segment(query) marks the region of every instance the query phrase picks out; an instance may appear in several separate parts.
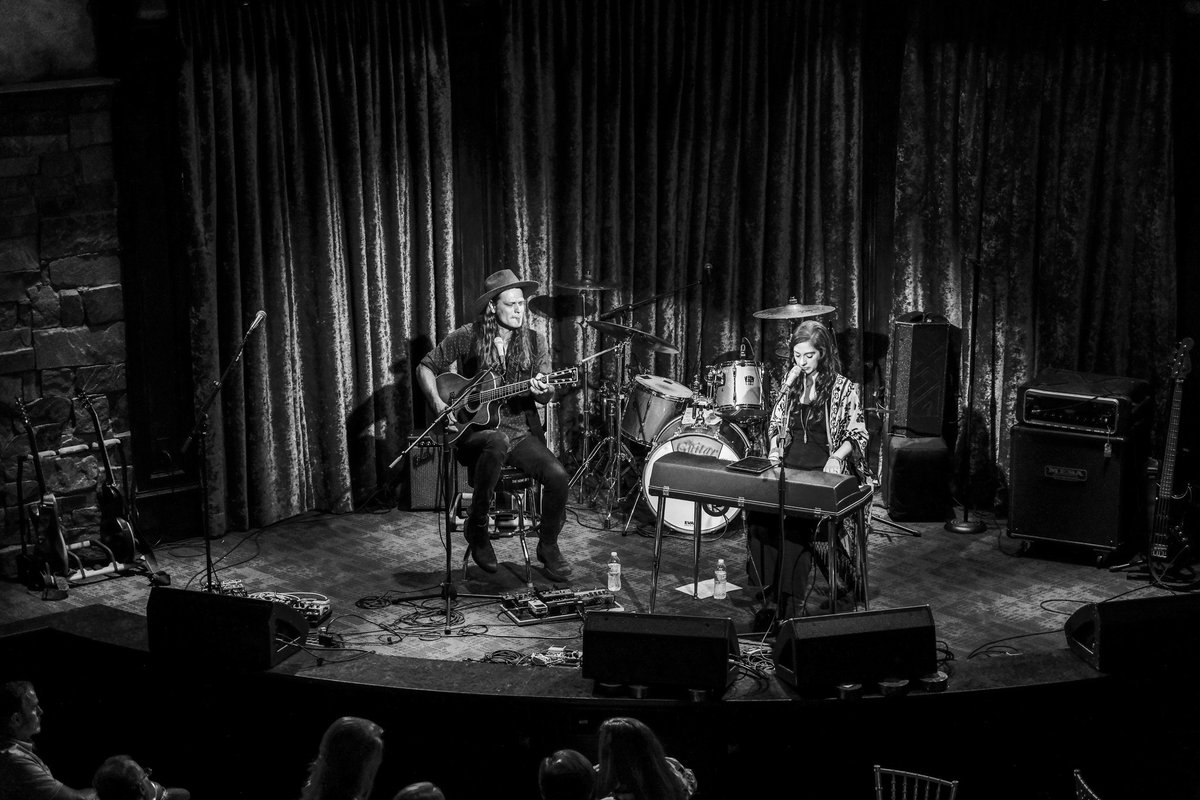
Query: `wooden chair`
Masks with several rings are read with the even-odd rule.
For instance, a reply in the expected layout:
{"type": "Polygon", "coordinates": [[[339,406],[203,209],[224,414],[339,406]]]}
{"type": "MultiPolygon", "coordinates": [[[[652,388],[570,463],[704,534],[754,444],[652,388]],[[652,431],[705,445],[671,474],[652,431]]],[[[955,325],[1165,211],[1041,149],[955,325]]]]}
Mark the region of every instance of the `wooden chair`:
{"type": "Polygon", "coordinates": [[[1100,800],[1100,798],[1095,792],[1087,783],[1082,776],[1080,770],[1076,769],[1073,772],[1075,791],[1075,796],[1076,800],[1100,800]]]}
{"type": "Polygon", "coordinates": [[[958,782],[906,771],[886,769],[874,765],[876,800],[954,800],[957,790],[958,782]]]}

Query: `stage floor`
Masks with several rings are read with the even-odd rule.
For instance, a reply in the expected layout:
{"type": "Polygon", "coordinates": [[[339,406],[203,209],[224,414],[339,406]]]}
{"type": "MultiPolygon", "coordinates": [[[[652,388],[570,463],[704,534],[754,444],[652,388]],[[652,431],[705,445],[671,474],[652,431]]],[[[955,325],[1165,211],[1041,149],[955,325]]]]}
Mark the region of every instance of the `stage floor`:
{"type": "MultiPolygon", "coordinates": [[[[453,575],[459,596],[447,637],[442,602],[437,596],[445,568],[443,515],[439,512],[395,510],[337,515],[314,513],[211,542],[216,578],[223,583],[239,582],[247,592],[316,593],[328,597],[333,614],[324,624],[346,652],[331,657],[348,658],[359,652],[453,661],[516,660],[546,653],[550,647],[581,648],[580,619],[517,626],[503,613],[496,595],[525,588],[525,571],[517,539],[496,540],[501,572],[490,577],[473,565],[464,581],[461,566],[464,547],[460,532],[451,534],[453,575]],[[422,593],[435,595],[432,599],[411,600],[422,593]]],[[[1092,551],[1036,545],[1024,554],[1020,542],[1005,535],[1004,521],[983,517],[988,530],[978,535],[947,533],[941,523],[904,523],[917,537],[886,523],[886,510],[876,505],[868,549],[871,609],[929,605],[948,673],[968,660],[1067,650],[1063,622],[1079,605],[1125,595],[1137,597],[1163,593],[1145,582],[1098,566],[1092,551]]],[[[763,638],[750,633],[755,614],[762,606],[746,573],[745,534],[739,517],[723,531],[704,536],[700,555],[701,581],[711,578],[716,559],[725,558],[732,588],[725,600],[696,599],[676,587],[690,587],[693,564],[692,537],[671,531],[665,542],[655,613],[731,618],[746,643],[763,638]]],[[[623,587],[615,596],[625,611],[647,612],[650,606],[654,519],[642,505],[626,535],[623,516],[607,530],[595,509],[571,506],[560,544],[576,568],[569,586],[577,591],[603,587],[609,552],[618,551],[623,565],[623,587]]],[[[72,588],[67,599],[50,601],[14,582],[0,582],[0,625],[95,603],[144,615],[150,587],[143,576],[129,576],[72,588]]],[[[156,556],[176,587],[198,589],[205,584],[205,555],[202,540],[160,543],[156,556]]],[[[539,588],[552,586],[534,560],[534,581],[539,588]]]]}

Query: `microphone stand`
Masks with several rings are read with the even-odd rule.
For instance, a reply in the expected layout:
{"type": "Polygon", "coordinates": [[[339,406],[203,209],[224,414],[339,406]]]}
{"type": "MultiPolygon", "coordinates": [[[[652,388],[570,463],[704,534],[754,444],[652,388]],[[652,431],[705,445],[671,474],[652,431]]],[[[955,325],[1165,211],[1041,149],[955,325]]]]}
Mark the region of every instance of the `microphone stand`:
{"type": "Polygon", "coordinates": [[[484,367],[464,387],[458,396],[451,401],[434,419],[389,465],[389,470],[395,469],[417,445],[430,441],[427,437],[434,428],[441,426],[442,430],[439,446],[441,451],[441,468],[438,479],[440,488],[437,493],[442,496],[445,513],[445,568],[443,580],[437,594],[423,594],[405,598],[412,601],[439,597],[443,600],[444,623],[444,635],[451,635],[452,603],[458,596],[453,583],[452,542],[450,521],[452,513],[450,493],[450,477],[453,473],[453,444],[449,442],[447,427],[448,419],[462,408],[474,389],[478,387],[492,372],[492,367],[484,367]]]}
{"type": "Polygon", "coordinates": [[[210,503],[208,487],[208,452],[207,439],[209,427],[209,410],[220,392],[233,367],[239,364],[249,338],[265,318],[266,314],[260,311],[245,334],[234,357],[227,365],[218,380],[214,381],[209,394],[191,431],[180,447],[180,456],[186,455],[195,441],[199,440],[200,467],[199,480],[202,499],[202,524],[205,549],[205,567],[206,581],[203,591],[213,593],[215,572],[212,556],[211,542],[214,537],[211,530],[210,503]]]}
{"type": "Polygon", "coordinates": [[[974,403],[975,353],[976,344],[979,288],[979,257],[972,259],[973,263],[971,306],[970,338],[968,354],[968,386],[963,435],[965,447],[965,456],[959,470],[959,490],[962,496],[963,515],[961,520],[953,518],[945,522],[944,529],[950,532],[964,534],[978,534],[986,531],[986,526],[982,521],[969,519],[970,499],[969,494],[971,450],[972,443],[971,438],[974,403]]]}

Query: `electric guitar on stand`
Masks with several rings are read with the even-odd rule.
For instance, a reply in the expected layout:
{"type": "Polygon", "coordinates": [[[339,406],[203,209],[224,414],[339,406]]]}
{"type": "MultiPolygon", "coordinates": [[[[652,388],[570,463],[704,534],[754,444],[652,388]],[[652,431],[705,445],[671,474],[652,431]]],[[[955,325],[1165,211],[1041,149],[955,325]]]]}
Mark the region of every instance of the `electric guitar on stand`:
{"type": "Polygon", "coordinates": [[[1174,493],[1175,469],[1184,382],[1191,369],[1189,353],[1194,343],[1191,338],[1184,338],[1177,347],[1171,361],[1172,391],[1167,433],[1156,498],[1153,527],[1148,559],[1151,580],[1158,585],[1163,583],[1187,550],[1188,544],[1182,525],[1174,512],[1177,501],[1185,499],[1190,490],[1190,485],[1178,497],[1174,493]]]}
{"type": "Polygon", "coordinates": [[[101,515],[100,538],[112,551],[117,560],[146,573],[152,585],[170,585],[170,575],[159,570],[153,549],[130,519],[129,506],[115,479],[113,468],[99,415],[89,395],[81,390],[77,396],[91,416],[104,474],[102,479],[97,481],[97,502],[101,515]]]}
{"type": "MultiPolygon", "coordinates": [[[[436,377],[436,385],[439,396],[448,404],[460,403],[452,416],[459,430],[448,435],[449,443],[453,443],[472,427],[487,428],[495,427],[498,423],[498,405],[505,400],[529,391],[529,379],[506,385],[496,385],[500,382],[495,375],[490,373],[475,380],[465,378],[449,371],[436,377]]],[[[544,375],[550,386],[570,385],[578,382],[578,366],[574,366],[544,375]]]]}

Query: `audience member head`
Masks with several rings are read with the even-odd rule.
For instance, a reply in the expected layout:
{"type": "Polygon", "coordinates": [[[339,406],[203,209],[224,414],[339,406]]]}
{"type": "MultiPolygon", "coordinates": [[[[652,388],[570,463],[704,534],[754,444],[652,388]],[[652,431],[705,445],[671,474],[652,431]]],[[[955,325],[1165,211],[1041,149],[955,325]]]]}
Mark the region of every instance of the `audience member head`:
{"type": "Polygon", "coordinates": [[[645,800],[661,798],[665,800],[685,800],[686,789],[669,764],[661,743],[648,726],[636,719],[628,717],[615,717],[607,720],[599,727],[598,756],[597,797],[619,793],[631,795],[639,800],[645,800]]]}
{"type": "Polygon", "coordinates": [[[43,713],[33,686],[29,681],[11,681],[3,684],[0,690],[0,713],[3,717],[4,725],[3,733],[7,736],[24,741],[29,741],[33,736],[41,731],[41,720],[43,713]]]}
{"type": "Polygon", "coordinates": [[[538,772],[538,783],[542,800],[589,800],[592,796],[596,775],[592,764],[583,754],[571,749],[561,749],[541,761],[538,772]]]}
{"type": "Polygon", "coordinates": [[[332,723],[323,735],[318,754],[309,771],[309,779],[302,793],[302,800],[349,800],[369,797],[375,776],[382,760],[382,728],[373,722],[359,717],[342,717],[332,723]]]}
{"type": "Polygon", "coordinates": [[[149,774],[128,755],[117,755],[106,759],[95,774],[92,782],[99,800],[153,800],[157,794],[157,788],[150,779],[149,774]]]}
{"type": "Polygon", "coordinates": [[[428,781],[423,781],[410,784],[401,789],[395,796],[393,800],[445,800],[445,796],[438,786],[428,781]]]}

